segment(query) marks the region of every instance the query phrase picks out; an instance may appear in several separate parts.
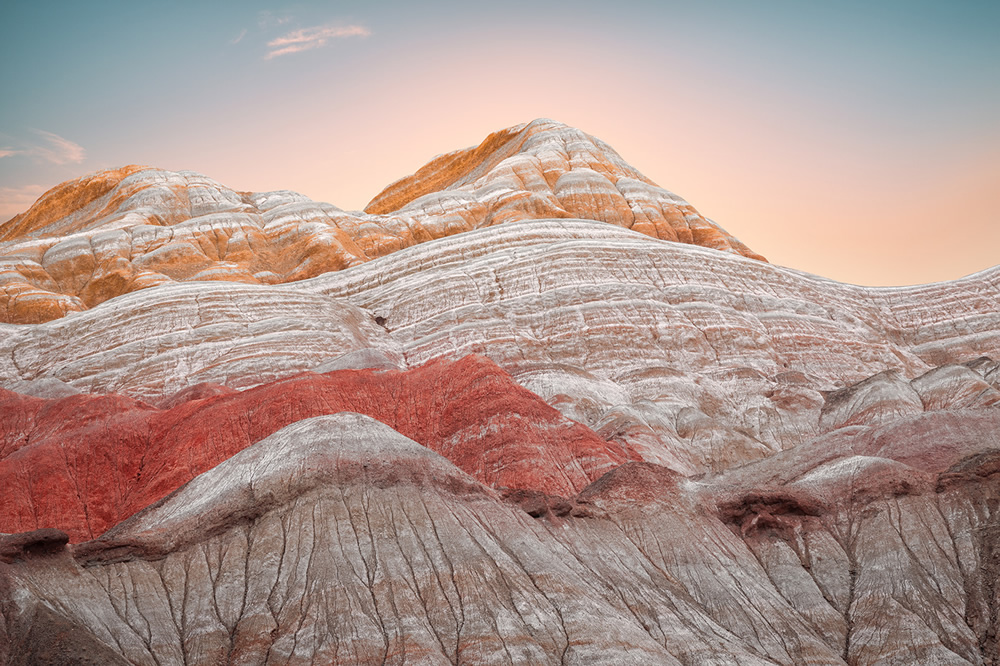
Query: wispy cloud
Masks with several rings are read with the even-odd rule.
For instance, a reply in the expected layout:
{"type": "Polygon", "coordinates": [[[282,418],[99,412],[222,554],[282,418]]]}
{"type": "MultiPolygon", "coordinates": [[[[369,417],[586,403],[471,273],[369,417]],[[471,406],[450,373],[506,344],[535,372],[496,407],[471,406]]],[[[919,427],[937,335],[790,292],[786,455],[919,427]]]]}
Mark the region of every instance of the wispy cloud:
{"type": "Polygon", "coordinates": [[[238,36],[231,40],[230,39],[230,44],[235,45],[241,42],[248,32],[247,29],[243,29],[238,36]]]}
{"type": "Polygon", "coordinates": [[[45,192],[45,188],[39,185],[28,185],[16,188],[8,187],[0,187],[0,220],[6,220],[26,210],[45,192]]]}
{"type": "Polygon", "coordinates": [[[78,144],[54,133],[41,130],[33,130],[35,134],[41,138],[43,142],[34,146],[30,153],[58,165],[82,162],[86,155],[85,149],[78,144]]]}
{"type": "Polygon", "coordinates": [[[288,23],[291,21],[291,17],[286,15],[278,16],[267,10],[263,10],[258,13],[258,27],[263,29],[279,25],[283,25],[288,23]]]}
{"type": "Polygon", "coordinates": [[[81,162],[85,159],[86,153],[85,149],[78,144],[51,132],[40,130],[31,130],[38,139],[21,142],[16,142],[22,144],[20,148],[6,147],[0,148],[0,158],[22,155],[37,158],[58,165],[62,165],[81,162]]]}
{"type": "Polygon", "coordinates": [[[351,37],[366,37],[371,35],[370,30],[364,26],[356,25],[341,26],[329,25],[323,25],[292,31],[267,43],[269,50],[265,58],[270,59],[281,56],[318,48],[325,46],[330,40],[351,37]]]}

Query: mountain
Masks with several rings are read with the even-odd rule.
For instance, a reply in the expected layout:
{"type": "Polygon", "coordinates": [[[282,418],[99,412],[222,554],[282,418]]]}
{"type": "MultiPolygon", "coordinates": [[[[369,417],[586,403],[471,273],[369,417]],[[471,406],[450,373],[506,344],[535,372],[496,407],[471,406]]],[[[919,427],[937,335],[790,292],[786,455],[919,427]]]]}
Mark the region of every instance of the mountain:
{"type": "Polygon", "coordinates": [[[236,192],[200,174],[134,166],[100,172],[54,187],[28,210],[0,227],[0,322],[38,323],[87,309],[116,296],[172,281],[215,280],[256,284],[288,283],[349,267],[419,243],[478,228],[525,219],[575,218],[594,219],[632,229],[657,238],[696,244],[762,259],[674,194],[656,186],[627,164],[606,144],[580,131],[552,121],[539,120],[490,135],[478,148],[442,155],[410,177],[393,184],[371,202],[364,212],[348,212],[289,191],[258,193],[236,192]]]}
{"type": "Polygon", "coordinates": [[[65,663],[204,664],[229,663],[1000,664],[1000,309],[1000,267],[948,283],[899,288],[859,288],[769,264],[678,199],[647,181],[601,141],[549,120],[495,132],[477,148],[447,154],[388,188],[361,213],[347,213],[288,194],[233,194],[202,177],[135,167],[62,185],[1,229],[0,253],[23,287],[0,329],[0,664],[65,663]],[[170,232],[178,246],[199,247],[210,275],[167,273],[168,257],[194,256],[135,242],[144,235],[170,232]],[[343,264],[300,271],[305,234],[340,233],[343,264]],[[116,291],[98,289],[105,265],[125,273],[155,260],[162,279],[116,291]],[[217,252],[238,218],[261,234],[239,261],[217,252]],[[134,249],[102,264],[114,242],[134,249]]]}

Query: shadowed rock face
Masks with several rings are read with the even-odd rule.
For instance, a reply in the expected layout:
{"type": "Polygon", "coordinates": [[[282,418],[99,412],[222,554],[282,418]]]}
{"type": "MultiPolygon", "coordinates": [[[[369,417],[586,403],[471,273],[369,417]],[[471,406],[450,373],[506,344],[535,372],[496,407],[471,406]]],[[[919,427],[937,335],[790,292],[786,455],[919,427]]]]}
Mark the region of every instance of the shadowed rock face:
{"type": "Polygon", "coordinates": [[[234,254],[201,263],[183,244],[216,254],[234,218],[274,211],[282,239],[298,238],[319,205],[286,194],[235,194],[199,176],[135,169],[92,176],[45,196],[32,210],[0,229],[18,262],[15,280],[47,272],[56,288],[7,311],[56,313],[43,323],[0,326],[0,527],[0,570],[0,664],[67,663],[199,664],[233,663],[1000,664],[1000,312],[1000,269],[952,282],[887,290],[844,285],[762,262],[683,203],[646,181],[600,141],[555,123],[537,122],[491,135],[479,148],[444,155],[376,197],[364,214],[323,210],[344,234],[342,264],[303,260],[294,242],[268,240],[267,224],[228,244],[234,254]],[[100,292],[101,267],[69,251],[82,241],[97,258],[110,234],[130,235],[127,262],[189,267],[143,287],[100,292]],[[160,251],[134,239],[172,229],[160,251]]]}

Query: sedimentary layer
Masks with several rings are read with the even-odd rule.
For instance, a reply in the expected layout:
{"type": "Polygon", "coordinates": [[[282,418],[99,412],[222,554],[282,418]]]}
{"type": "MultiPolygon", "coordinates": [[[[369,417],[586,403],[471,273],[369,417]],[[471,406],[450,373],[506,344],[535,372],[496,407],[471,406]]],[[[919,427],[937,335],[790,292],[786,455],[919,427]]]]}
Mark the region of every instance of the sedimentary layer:
{"type": "Polygon", "coordinates": [[[519,385],[487,358],[470,356],[458,361],[434,361],[409,371],[340,370],[324,374],[305,373],[239,393],[221,386],[198,386],[167,401],[170,407],[164,410],[124,396],[77,395],[48,401],[0,390],[0,412],[8,415],[0,430],[0,532],[22,532],[53,526],[66,531],[74,542],[93,538],[256,442],[293,423],[324,414],[361,411],[430,449],[441,453],[478,480],[494,488],[527,489],[570,496],[615,466],[639,456],[617,443],[606,441],[584,426],[573,422],[519,385]]]}
{"type": "Polygon", "coordinates": [[[992,402],[998,379],[993,362],[957,367],[983,357],[1000,358],[1000,272],[993,270],[952,283],[888,289],[854,287],[730,254],[657,240],[612,226],[584,221],[531,222],[501,225],[427,243],[348,269],[291,285],[273,286],[209,283],[172,284],[130,294],[66,318],[34,326],[7,326],[0,342],[0,374],[8,388],[49,397],[65,392],[118,393],[156,404],[191,385],[207,382],[245,389],[306,370],[374,365],[407,367],[440,358],[482,354],[569,417],[663,465],[686,474],[717,471],[785,449],[841,425],[872,423],[882,417],[992,402]],[[868,383],[864,400],[830,394],[886,372],[868,383]]]}
{"type": "Polygon", "coordinates": [[[1000,664],[1000,267],[952,282],[901,288],[859,288],[768,264],[671,194],[653,185],[597,139],[547,120],[492,134],[480,147],[444,155],[380,193],[364,212],[345,212],[291,193],[240,194],[195,174],[133,168],[96,174],[59,188],[0,230],[7,321],[0,334],[0,664],[436,663],[669,664],[1000,664]]]}
{"type": "Polygon", "coordinates": [[[385,663],[891,663],[982,664],[995,657],[998,468],[995,412],[968,434],[993,432],[993,439],[924,463],[890,457],[904,449],[933,450],[950,426],[937,417],[915,433],[881,430],[872,437],[839,434],[724,475],[692,481],[652,463],[628,463],[608,473],[573,498],[551,499],[546,511],[505,500],[450,462],[369,417],[344,413],[299,421],[246,449],[97,539],[71,548],[44,533],[25,534],[0,566],[0,577],[11,601],[4,610],[7,656],[57,650],[70,639],[94,656],[110,646],[129,663],[310,662],[385,663]]]}
{"type": "Polygon", "coordinates": [[[419,243],[474,229],[518,220],[579,217],[630,228],[653,237],[697,244],[762,259],[680,198],[646,179],[603,142],[578,130],[546,119],[496,132],[475,148],[440,156],[415,174],[390,186],[362,211],[348,212],[290,191],[257,193],[237,192],[201,174],[132,166],[98,173],[54,187],[27,211],[0,226],[0,322],[33,323],[55,319],[126,293],[169,282],[214,280],[256,284],[292,282],[354,265],[419,243]]]}

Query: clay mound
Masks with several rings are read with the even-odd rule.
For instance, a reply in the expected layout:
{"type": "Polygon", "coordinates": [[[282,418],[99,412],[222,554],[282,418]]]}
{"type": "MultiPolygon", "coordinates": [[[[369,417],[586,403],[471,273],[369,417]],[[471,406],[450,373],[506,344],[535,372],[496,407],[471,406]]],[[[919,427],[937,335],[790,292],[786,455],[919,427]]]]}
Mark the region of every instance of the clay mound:
{"type": "Polygon", "coordinates": [[[599,140],[553,121],[537,121],[493,134],[478,147],[438,158],[409,178],[391,186],[363,212],[348,212],[289,191],[257,193],[238,192],[200,174],[136,166],[104,171],[55,187],[26,212],[0,226],[0,322],[38,323],[86,309],[123,294],[173,281],[219,281],[262,284],[291,282],[342,269],[423,242],[503,222],[579,217],[630,228],[657,238],[695,244],[762,259],[676,196],[652,184],[599,140]]]}
{"type": "Polygon", "coordinates": [[[887,371],[875,375],[847,388],[827,394],[820,418],[821,427],[826,431],[852,425],[876,425],[923,412],[923,405],[920,395],[913,389],[899,371],[887,371]]]}
{"type": "Polygon", "coordinates": [[[120,558],[122,547],[136,548],[136,555],[153,559],[192,545],[211,535],[252,520],[296,501],[311,492],[329,486],[371,485],[381,488],[412,486],[424,492],[490,495],[490,490],[441,456],[374,419],[350,411],[302,419],[275,432],[180,486],[177,490],[107,531],[101,538],[75,550],[79,557],[90,557],[97,552],[106,558],[110,549],[120,558]]]}
{"type": "Polygon", "coordinates": [[[74,541],[93,538],[207,470],[280,429],[304,419],[346,411],[367,414],[442,455],[488,486],[531,489],[571,496],[616,465],[636,456],[619,444],[606,442],[587,428],[568,419],[523,388],[487,358],[471,356],[455,362],[441,360],[407,371],[342,370],[323,375],[307,373],[240,392],[208,392],[165,410],[124,396],[79,396],[47,401],[0,390],[0,409],[11,418],[4,418],[0,485],[8,490],[0,496],[0,532],[23,532],[47,526],[65,530],[74,541]]]}
{"type": "Polygon", "coordinates": [[[799,446],[710,478],[713,496],[730,516],[751,518],[763,510],[773,513],[778,505],[782,512],[816,515],[908,495],[930,497],[946,485],[966,481],[972,486],[986,477],[995,477],[997,470],[993,461],[1000,448],[1000,409],[937,411],[901,417],[881,426],[850,426],[825,434],[799,446]]]}
{"type": "Polygon", "coordinates": [[[135,184],[121,188],[122,181],[133,174],[151,168],[137,165],[131,165],[116,169],[103,170],[56,186],[42,195],[29,210],[16,216],[0,226],[0,242],[40,236],[60,236],[87,230],[87,222],[111,215],[122,206],[123,201],[136,192],[135,184]]]}

